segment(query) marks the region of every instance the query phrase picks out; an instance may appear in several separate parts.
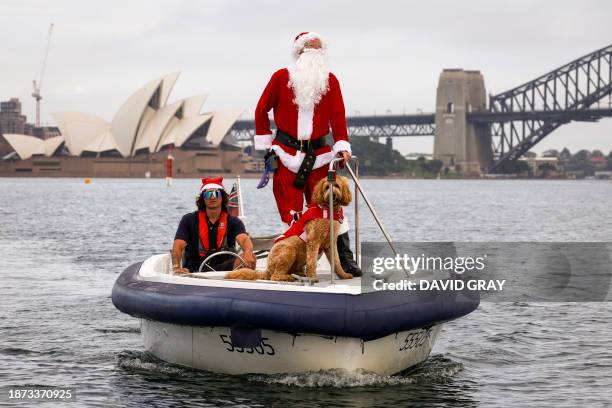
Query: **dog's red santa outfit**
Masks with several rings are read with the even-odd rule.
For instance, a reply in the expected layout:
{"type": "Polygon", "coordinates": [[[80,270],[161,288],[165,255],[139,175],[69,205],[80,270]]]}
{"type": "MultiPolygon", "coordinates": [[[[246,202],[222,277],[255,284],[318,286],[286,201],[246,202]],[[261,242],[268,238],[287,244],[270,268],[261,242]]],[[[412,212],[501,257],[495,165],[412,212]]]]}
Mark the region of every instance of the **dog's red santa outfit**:
{"type": "MultiPolygon", "coordinates": [[[[300,216],[286,231],[275,239],[275,243],[281,241],[291,236],[298,236],[302,241],[306,242],[307,238],[305,230],[305,226],[307,222],[316,219],[329,219],[330,214],[328,208],[315,205],[307,208],[300,216]]],[[[333,213],[333,218],[341,224],[344,222],[344,218],[343,209],[341,208],[333,213]]]]}
{"type": "Polygon", "coordinates": [[[293,221],[292,212],[302,211],[304,199],[310,205],[312,192],[317,182],[326,175],[328,164],[338,153],[344,151],[351,153],[351,147],[348,138],[344,104],[338,80],[327,68],[326,57],[327,43],[319,33],[307,32],[297,36],[294,42],[293,55],[296,61],[293,65],[275,72],[263,92],[256,108],[255,117],[256,136],[254,141],[256,149],[273,150],[279,158],[278,168],[273,177],[273,190],[279,213],[283,222],[288,225],[293,221]],[[300,186],[296,186],[296,178],[299,178],[304,162],[312,159],[314,163],[304,177],[300,186]],[[277,131],[276,138],[272,133],[268,116],[269,110],[273,110],[277,131]],[[334,143],[331,147],[325,143],[325,138],[331,127],[334,143]],[[309,48],[304,45],[315,39],[320,40],[320,48],[309,48]],[[314,154],[310,157],[304,146],[311,144],[314,154]]]}

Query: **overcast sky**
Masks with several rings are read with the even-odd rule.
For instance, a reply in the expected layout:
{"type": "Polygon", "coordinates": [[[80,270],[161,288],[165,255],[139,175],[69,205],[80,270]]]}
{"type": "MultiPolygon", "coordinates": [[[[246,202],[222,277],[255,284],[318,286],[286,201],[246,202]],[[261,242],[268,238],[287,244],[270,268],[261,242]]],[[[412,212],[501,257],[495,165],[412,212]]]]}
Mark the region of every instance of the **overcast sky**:
{"type": "MultiPolygon", "coordinates": [[[[583,55],[612,43],[612,2],[606,1],[384,1],[155,1],[44,1],[0,0],[0,100],[19,97],[29,120],[34,120],[34,102],[31,96],[32,82],[39,75],[49,23],[55,24],[42,92],[42,121],[53,125],[52,111],[74,110],[96,114],[108,120],[131,93],[150,80],[174,71],[182,72],[169,101],[201,93],[210,94],[204,110],[233,107],[245,108],[244,118],[251,117],[261,91],[275,70],[290,63],[290,49],[294,36],[301,31],[317,31],[327,36],[332,69],[340,79],[348,114],[398,113],[433,112],[438,75],[445,68],[477,69],[483,73],[487,92],[496,94],[525,82],[583,55]]],[[[572,151],[582,148],[612,150],[612,118],[600,122],[565,125],[536,146],[535,151],[568,146],[572,151]]],[[[395,139],[395,145],[403,151],[432,152],[433,137],[395,139]]]]}

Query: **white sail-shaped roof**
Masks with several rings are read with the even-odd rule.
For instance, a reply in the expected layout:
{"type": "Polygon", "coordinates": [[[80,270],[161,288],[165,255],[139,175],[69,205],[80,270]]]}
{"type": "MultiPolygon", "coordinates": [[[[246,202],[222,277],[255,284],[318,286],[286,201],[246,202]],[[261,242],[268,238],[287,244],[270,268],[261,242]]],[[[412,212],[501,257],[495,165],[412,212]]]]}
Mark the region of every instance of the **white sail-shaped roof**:
{"type": "Polygon", "coordinates": [[[169,121],[163,134],[155,150],[151,150],[151,152],[157,152],[164,146],[171,144],[179,147],[188,140],[191,135],[200,127],[210,119],[213,115],[199,115],[202,107],[207,98],[207,95],[196,95],[183,100],[182,113],[182,118],[174,117],[169,121]]]}
{"type": "Polygon", "coordinates": [[[129,97],[116,114],[111,122],[111,130],[116,142],[117,148],[123,157],[127,157],[131,155],[132,149],[141,119],[154,94],[158,91],[162,82],[163,78],[159,78],[150,82],[129,97]]]}
{"type": "Polygon", "coordinates": [[[214,147],[218,146],[236,121],[242,114],[245,110],[241,109],[228,109],[226,110],[220,110],[212,113],[212,121],[206,136],[207,140],[211,142],[214,147]]]}
{"type": "Polygon", "coordinates": [[[53,137],[43,141],[44,143],[45,156],[49,157],[53,155],[61,145],[64,141],[64,138],[61,136],[56,136],[54,137],[53,137]]]}
{"type": "Polygon", "coordinates": [[[162,82],[160,98],[160,108],[166,105],[170,94],[181,72],[175,72],[167,75],[162,78],[162,82]]]}
{"type": "Polygon", "coordinates": [[[166,139],[167,139],[169,134],[173,132],[174,128],[185,118],[179,118],[175,116],[171,118],[171,119],[168,123],[166,129],[162,135],[158,144],[156,148],[155,152],[160,151],[162,147],[171,143],[165,143],[166,139]]]}
{"type": "Polygon", "coordinates": [[[3,136],[23,161],[24,160],[28,159],[34,155],[45,155],[43,140],[35,137],[21,134],[4,134],[3,136]]]}
{"type": "Polygon", "coordinates": [[[118,147],[116,143],[115,139],[110,131],[106,131],[94,139],[91,143],[84,147],[83,151],[86,151],[96,153],[100,153],[109,151],[118,150],[118,147]]]}
{"type": "Polygon", "coordinates": [[[169,130],[162,143],[161,142],[159,147],[171,144],[173,144],[178,147],[182,146],[193,134],[194,132],[209,120],[211,119],[212,115],[200,115],[184,118],[177,123],[169,130]]]}
{"type": "Polygon", "coordinates": [[[133,155],[138,151],[145,148],[148,148],[148,140],[144,136],[145,131],[149,123],[156,113],[157,111],[152,108],[147,106],[143,115],[134,146],[132,154],[133,155]]]}
{"type": "Polygon", "coordinates": [[[22,160],[28,159],[35,155],[39,155],[52,156],[59,147],[64,141],[63,136],[58,136],[45,140],[33,136],[20,134],[4,134],[3,136],[22,160]]]}
{"type": "MultiPolygon", "coordinates": [[[[200,114],[202,106],[207,99],[207,95],[197,95],[166,105],[168,98],[179,76],[177,71],[147,83],[125,101],[115,115],[110,123],[94,115],[76,112],[65,112],[53,113],[70,153],[77,156],[84,151],[99,153],[116,149],[123,157],[131,157],[139,150],[148,149],[150,153],[158,152],[162,146],[170,144],[181,146],[207,121],[211,120],[206,138],[214,146],[218,146],[243,110],[226,110],[205,114],[200,114]]],[[[28,152],[27,143],[20,139],[19,143],[26,146],[24,153],[28,152]]]]}
{"type": "Polygon", "coordinates": [[[97,116],[85,113],[77,112],[57,112],[53,114],[61,133],[66,143],[66,147],[72,155],[79,156],[82,152],[84,147],[90,144],[95,138],[109,130],[109,123],[103,119],[97,116]]]}
{"type": "Polygon", "coordinates": [[[199,114],[201,110],[203,105],[207,98],[207,95],[195,95],[184,100],[184,104],[183,113],[185,117],[195,116],[199,114]]]}
{"type": "Polygon", "coordinates": [[[160,142],[162,136],[167,128],[168,124],[173,117],[175,117],[183,105],[183,100],[170,105],[166,106],[158,111],[148,125],[143,136],[144,139],[148,141],[149,152],[155,152],[160,142]]]}

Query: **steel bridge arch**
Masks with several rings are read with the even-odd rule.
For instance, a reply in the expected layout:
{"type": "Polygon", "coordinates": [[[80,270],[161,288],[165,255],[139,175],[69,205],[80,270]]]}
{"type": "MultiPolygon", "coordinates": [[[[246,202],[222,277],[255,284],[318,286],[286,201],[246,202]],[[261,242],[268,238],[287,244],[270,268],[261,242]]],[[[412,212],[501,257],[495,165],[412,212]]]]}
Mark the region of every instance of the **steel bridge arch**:
{"type": "Polygon", "coordinates": [[[574,60],[533,80],[505,92],[489,97],[489,114],[492,120],[498,114],[497,122],[490,121],[492,140],[492,145],[495,161],[490,170],[494,172],[502,170],[505,164],[516,160],[557,128],[573,120],[594,121],[611,114],[612,108],[612,44],[574,60]],[[609,99],[607,109],[591,109],[593,105],[600,103],[607,95],[609,99]]]}

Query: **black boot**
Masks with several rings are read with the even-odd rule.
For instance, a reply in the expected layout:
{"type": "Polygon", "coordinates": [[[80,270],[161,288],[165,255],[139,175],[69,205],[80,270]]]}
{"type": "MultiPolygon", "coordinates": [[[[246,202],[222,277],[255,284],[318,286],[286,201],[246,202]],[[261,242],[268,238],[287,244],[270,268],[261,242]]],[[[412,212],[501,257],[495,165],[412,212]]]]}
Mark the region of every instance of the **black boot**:
{"type": "Polygon", "coordinates": [[[362,276],[362,272],[358,265],[354,259],[353,253],[350,248],[349,232],[339,235],[337,241],[337,245],[340,262],[344,271],[351,274],[355,277],[359,277],[362,276]]]}

